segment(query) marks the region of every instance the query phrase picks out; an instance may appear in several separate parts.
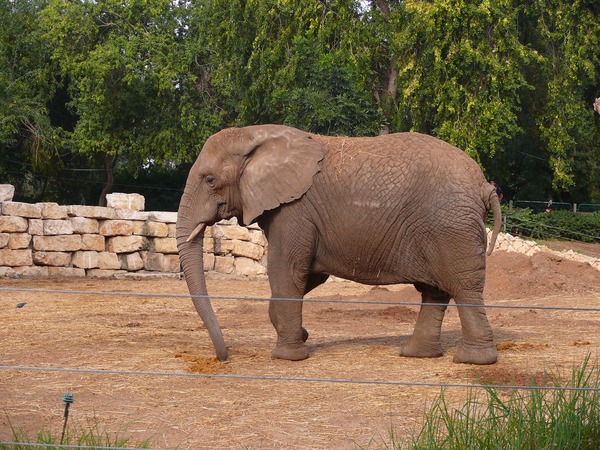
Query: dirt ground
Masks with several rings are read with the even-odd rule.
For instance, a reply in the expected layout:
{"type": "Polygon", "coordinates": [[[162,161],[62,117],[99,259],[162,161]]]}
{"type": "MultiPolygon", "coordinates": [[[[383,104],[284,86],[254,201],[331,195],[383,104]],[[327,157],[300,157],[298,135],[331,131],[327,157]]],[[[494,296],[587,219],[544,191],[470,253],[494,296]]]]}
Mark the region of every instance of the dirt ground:
{"type": "MultiPolygon", "coordinates": [[[[389,303],[421,300],[413,286],[370,287],[342,281],[328,282],[309,296],[321,299],[366,299],[384,304],[330,303],[304,303],[304,323],[310,334],[311,358],[296,363],[269,359],[276,336],[267,316],[267,302],[220,299],[213,301],[231,356],[225,364],[215,360],[211,343],[189,299],[172,296],[187,294],[185,283],[175,278],[132,280],[0,280],[0,287],[80,291],[76,293],[0,291],[0,440],[11,440],[9,424],[33,437],[42,428],[60,436],[63,410],[62,395],[69,390],[75,396],[69,423],[84,427],[94,421],[102,432],[124,434],[137,442],[148,439],[153,447],[187,449],[215,448],[256,449],[287,448],[310,449],[381,448],[390,441],[391,429],[396,437],[408,437],[421,423],[423,412],[441,390],[436,387],[322,381],[327,380],[379,380],[426,383],[480,383],[524,385],[532,378],[540,380],[544,369],[567,374],[589,354],[596,362],[600,347],[600,312],[591,311],[534,310],[535,306],[600,307],[600,272],[589,266],[541,253],[532,257],[497,251],[489,259],[485,301],[499,352],[499,362],[487,367],[452,364],[452,358],[462,337],[456,307],[448,309],[442,333],[444,356],[436,359],[415,359],[399,357],[399,347],[411,334],[419,308],[389,303]],[[181,374],[177,376],[120,373],[54,372],[5,368],[9,366],[90,369],[181,374]],[[199,377],[194,374],[267,377],[271,379],[199,377]],[[114,295],[105,292],[166,294],[162,297],[114,295]],[[492,305],[525,305],[526,309],[497,309],[492,305]]],[[[209,279],[211,295],[238,297],[269,297],[268,282],[218,279],[209,279]]],[[[446,397],[458,404],[467,396],[466,388],[452,387],[446,389],[446,397]]]]}

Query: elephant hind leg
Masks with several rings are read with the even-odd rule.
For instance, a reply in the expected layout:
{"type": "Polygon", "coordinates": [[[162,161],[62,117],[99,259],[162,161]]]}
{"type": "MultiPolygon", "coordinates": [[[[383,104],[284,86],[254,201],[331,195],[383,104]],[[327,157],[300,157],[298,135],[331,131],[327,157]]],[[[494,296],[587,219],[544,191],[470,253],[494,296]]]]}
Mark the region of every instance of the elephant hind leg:
{"type": "Polygon", "coordinates": [[[439,357],[443,354],[440,340],[441,332],[441,327],[445,312],[450,299],[450,295],[433,287],[421,284],[415,284],[415,288],[421,292],[422,299],[422,303],[413,334],[403,346],[400,355],[408,357],[430,358],[439,357]]]}
{"type": "Polygon", "coordinates": [[[497,361],[497,351],[493,337],[493,333],[485,312],[482,295],[478,292],[471,295],[467,294],[454,297],[458,306],[458,310],[463,334],[463,343],[455,355],[453,360],[457,363],[478,364],[483,365],[492,364],[497,361]],[[459,306],[461,305],[475,305],[473,306],[459,306]]]}

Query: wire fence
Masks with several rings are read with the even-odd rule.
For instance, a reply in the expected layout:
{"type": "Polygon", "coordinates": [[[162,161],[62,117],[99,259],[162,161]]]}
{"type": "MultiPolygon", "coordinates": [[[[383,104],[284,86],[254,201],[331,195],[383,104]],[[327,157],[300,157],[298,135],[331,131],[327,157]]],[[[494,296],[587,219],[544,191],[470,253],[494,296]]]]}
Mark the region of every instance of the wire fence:
{"type": "MultiPolygon", "coordinates": [[[[314,377],[281,376],[268,376],[256,374],[198,373],[190,373],[163,371],[143,371],[51,366],[21,365],[0,365],[0,371],[13,371],[37,373],[42,372],[64,374],[112,376],[205,379],[255,382],[260,383],[309,383],[377,386],[434,388],[445,389],[484,389],[538,391],[589,391],[596,392],[600,391],[599,386],[587,387],[531,383],[517,384],[431,382],[414,380],[394,380],[359,378],[361,379],[314,377]]],[[[358,299],[328,299],[310,298],[306,299],[226,296],[197,296],[213,300],[265,302],[273,300],[295,302],[299,301],[317,303],[332,303],[397,306],[433,306],[442,305],[452,307],[474,307],[481,308],[481,305],[469,304],[423,304],[419,302],[362,300],[358,299]]],[[[0,287],[0,293],[11,293],[22,292],[30,294],[80,295],[87,296],[113,296],[133,298],[168,298],[189,301],[190,295],[121,292],[113,291],[97,291],[0,287]]],[[[486,304],[485,308],[490,309],[563,311],[593,313],[600,313],[600,307],[567,307],[555,305],[524,305],[486,304]]],[[[4,445],[37,448],[64,448],[83,449],[92,448],[109,450],[117,447],[25,443],[24,442],[0,442],[0,446],[4,445]]]]}

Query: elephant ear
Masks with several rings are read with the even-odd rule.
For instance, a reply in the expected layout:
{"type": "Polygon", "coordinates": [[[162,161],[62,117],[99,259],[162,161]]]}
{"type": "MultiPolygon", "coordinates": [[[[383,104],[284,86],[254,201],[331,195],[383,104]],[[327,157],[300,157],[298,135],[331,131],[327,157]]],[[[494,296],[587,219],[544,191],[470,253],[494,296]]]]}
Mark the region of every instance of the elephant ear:
{"type": "Polygon", "coordinates": [[[244,128],[244,133],[249,133],[246,165],[240,177],[240,189],[243,206],[243,220],[245,224],[250,224],[265,211],[276,208],[281,204],[288,203],[300,198],[311,187],[313,177],[320,169],[320,162],[324,156],[324,149],[310,134],[296,129],[284,126],[272,125],[268,126],[253,126],[244,128]]]}

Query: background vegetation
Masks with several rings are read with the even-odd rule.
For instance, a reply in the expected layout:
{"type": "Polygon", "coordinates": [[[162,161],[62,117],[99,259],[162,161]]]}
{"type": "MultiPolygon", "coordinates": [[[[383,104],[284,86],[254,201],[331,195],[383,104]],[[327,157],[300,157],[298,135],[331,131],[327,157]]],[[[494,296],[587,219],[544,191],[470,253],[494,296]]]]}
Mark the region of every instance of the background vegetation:
{"type": "Polygon", "coordinates": [[[366,135],[411,130],[435,135],[460,147],[479,161],[488,177],[497,181],[510,198],[577,202],[600,203],[600,116],[592,110],[593,99],[600,96],[600,3],[595,0],[500,0],[494,1],[426,0],[272,0],[0,0],[0,181],[16,184],[18,200],[97,204],[109,190],[143,193],[149,209],[176,210],[187,171],[206,138],[223,127],[277,122],[324,134],[366,135]]]}

